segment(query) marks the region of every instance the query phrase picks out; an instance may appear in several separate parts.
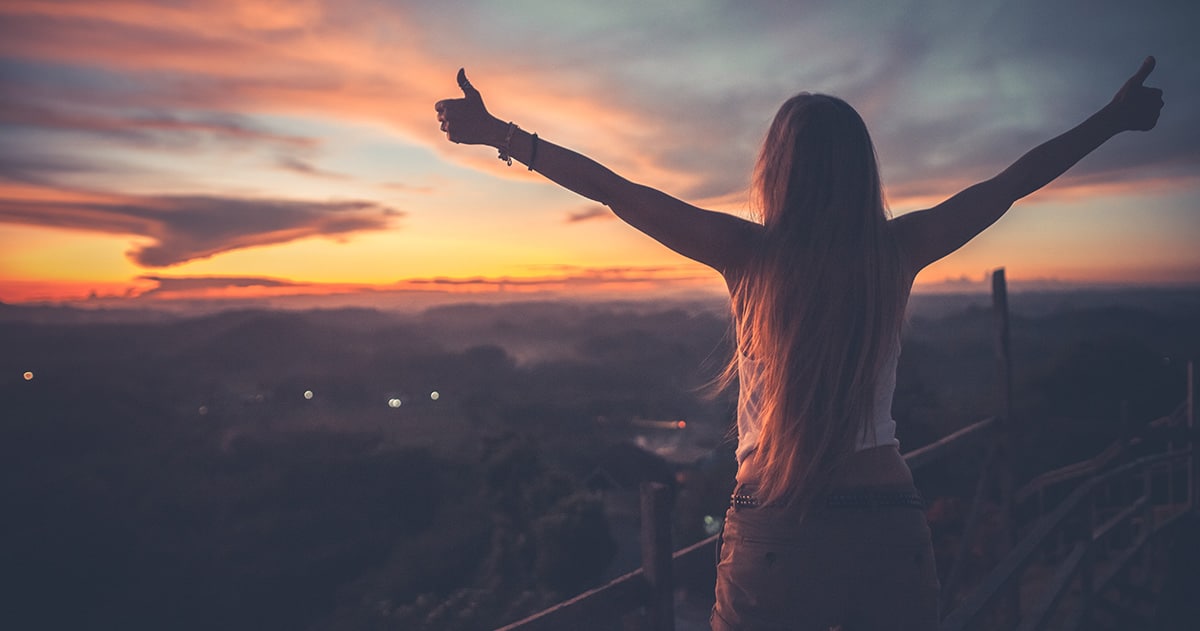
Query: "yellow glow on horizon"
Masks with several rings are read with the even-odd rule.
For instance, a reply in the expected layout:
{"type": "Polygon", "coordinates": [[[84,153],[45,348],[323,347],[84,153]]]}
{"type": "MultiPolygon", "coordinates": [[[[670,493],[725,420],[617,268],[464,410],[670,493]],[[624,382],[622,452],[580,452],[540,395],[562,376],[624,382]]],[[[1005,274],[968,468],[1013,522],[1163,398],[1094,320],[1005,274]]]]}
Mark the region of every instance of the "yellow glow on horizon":
{"type": "Polygon", "coordinates": [[[122,282],[147,272],[127,258],[124,253],[129,250],[138,242],[145,240],[123,235],[116,235],[48,227],[0,224],[0,281],[11,280],[114,283],[122,282]]]}

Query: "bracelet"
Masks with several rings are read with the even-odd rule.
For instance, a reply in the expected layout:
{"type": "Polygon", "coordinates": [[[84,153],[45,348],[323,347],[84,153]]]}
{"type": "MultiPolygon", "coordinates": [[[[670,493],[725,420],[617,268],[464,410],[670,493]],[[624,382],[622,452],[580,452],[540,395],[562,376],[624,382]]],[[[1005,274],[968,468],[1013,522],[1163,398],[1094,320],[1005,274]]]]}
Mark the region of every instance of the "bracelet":
{"type": "Polygon", "coordinates": [[[511,142],[513,136],[517,128],[518,128],[516,124],[510,121],[508,124],[508,129],[503,147],[499,148],[499,153],[498,158],[506,162],[508,166],[512,166],[512,158],[510,154],[511,142]]]}
{"type": "Polygon", "coordinates": [[[538,142],[539,140],[538,135],[535,131],[531,136],[532,147],[530,159],[528,163],[528,171],[534,171],[534,164],[537,156],[538,142]]]}

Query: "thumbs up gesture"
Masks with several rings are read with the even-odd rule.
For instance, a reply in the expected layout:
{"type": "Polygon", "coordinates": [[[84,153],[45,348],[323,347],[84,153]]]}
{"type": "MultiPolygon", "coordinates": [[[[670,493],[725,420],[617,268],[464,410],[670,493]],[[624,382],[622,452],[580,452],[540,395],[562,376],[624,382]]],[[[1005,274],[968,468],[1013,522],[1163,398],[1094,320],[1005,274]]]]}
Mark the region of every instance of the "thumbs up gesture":
{"type": "Polygon", "coordinates": [[[1164,103],[1162,98],[1163,90],[1145,86],[1144,82],[1153,70],[1156,64],[1155,58],[1151,56],[1146,58],[1137,72],[1125,82],[1106,108],[1119,130],[1134,130],[1147,131],[1155,126],[1164,103]]]}
{"type": "Polygon", "coordinates": [[[445,132],[449,140],[456,143],[471,144],[495,144],[502,141],[508,125],[493,116],[487,110],[479,92],[467,79],[464,69],[459,69],[457,76],[457,82],[463,93],[463,98],[441,100],[434,104],[441,131],[445,132]]]}

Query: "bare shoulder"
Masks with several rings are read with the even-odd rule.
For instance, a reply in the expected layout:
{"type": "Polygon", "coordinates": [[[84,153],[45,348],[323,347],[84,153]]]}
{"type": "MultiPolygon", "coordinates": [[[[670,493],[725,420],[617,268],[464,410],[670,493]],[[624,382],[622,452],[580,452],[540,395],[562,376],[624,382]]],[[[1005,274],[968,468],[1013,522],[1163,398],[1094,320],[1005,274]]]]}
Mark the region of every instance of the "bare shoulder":
{"type": "Polygon", "coordinates": [[[927,233],[930,227],[929,216],[929,209],[910,212],[891,219],[889,223],[896,242],[904,272],[910,281],[926,266],[936,260],[935,255],[929,251],[928,244],[929,239],[927,233]]]}
{"type": "Polygon", "coordinates": [[[713,266],[721,273],[725,280],[728,288],[732,289],[742,277],[756,253],[761,251],[765,234],[765,229],[761,224],[743,219],[732,215],[726,215],[726,227],[729,235],[728,246],[725,250],[725,255],[719,266],[713,266]]]}

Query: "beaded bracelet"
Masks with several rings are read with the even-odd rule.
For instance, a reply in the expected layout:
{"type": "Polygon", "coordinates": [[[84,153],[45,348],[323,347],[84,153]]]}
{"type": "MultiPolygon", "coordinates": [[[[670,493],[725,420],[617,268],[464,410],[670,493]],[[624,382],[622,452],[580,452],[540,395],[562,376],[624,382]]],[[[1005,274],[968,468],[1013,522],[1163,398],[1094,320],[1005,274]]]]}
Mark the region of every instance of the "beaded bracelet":
{"type": "Polygon", "coordinates": [[[505,161],[508,166],[512,166],[512,158],[510,154],[511,142],[513,136],[518,126],[510,120],[508,129],[503,147],[499,148],[498,159],[505,161]]]}

